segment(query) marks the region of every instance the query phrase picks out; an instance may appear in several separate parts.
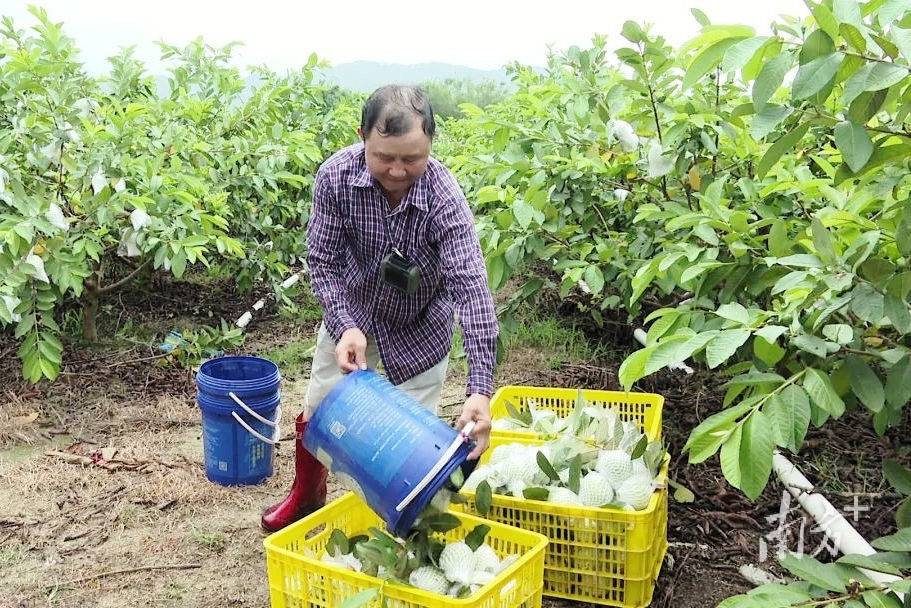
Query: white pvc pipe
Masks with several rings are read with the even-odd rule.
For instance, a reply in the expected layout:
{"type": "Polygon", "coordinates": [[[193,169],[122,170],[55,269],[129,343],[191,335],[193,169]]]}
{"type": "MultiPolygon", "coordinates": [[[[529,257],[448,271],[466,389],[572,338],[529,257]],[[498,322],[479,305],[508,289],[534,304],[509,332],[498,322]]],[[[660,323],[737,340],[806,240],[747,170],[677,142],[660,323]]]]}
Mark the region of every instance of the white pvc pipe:
{"type": "Polygon", "coordinates": [[[247,326],[252,319],[252,314],[249,310],[240,316],[235,322],[238,327],[243,328],[247,326]]]}
{"type": "MultiPolygon", "coordinates": [[[[875,550],[825,497],[815,492],[812,484],[795,466],[777,450],[773,453],[773,469],[779,479],[806,512],[812,517],[827,536],[843,554],[858,554],[867,556],[874,554],[875,550]]],[[[894,575],[859,569],[871,579],[881,584],[887,584],[902,579],[894,575]]]]}
{"type": "MultiPolygon", "coordinates": [[[[681,362],[676,363],[671,363],[668,367],[669,369],[682,371],[688,375],[694,374],[694,369],[681,362]]],[[[645,331],[640,328],[636,328],[634,331],[634,338],[644,346],[647,346],[647,335],[645,331]]]]}
{"type": "Polygon", "coordinates": [[[300,273],[296,273],[291,276],[281,283],[281,288],[286,289],[297,283],[300,278],[300,273]]]}

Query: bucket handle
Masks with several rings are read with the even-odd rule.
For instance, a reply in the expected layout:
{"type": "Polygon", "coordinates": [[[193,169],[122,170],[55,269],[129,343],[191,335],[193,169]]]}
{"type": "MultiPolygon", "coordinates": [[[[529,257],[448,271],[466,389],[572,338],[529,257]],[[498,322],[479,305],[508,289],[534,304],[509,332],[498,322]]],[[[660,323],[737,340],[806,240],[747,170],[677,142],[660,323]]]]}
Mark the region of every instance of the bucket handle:
{"type": "Polygon", "coordinates": [[[277,445],[280,441],[280,430],[279,425],[281,418],[281,403],[277,405],[274,422],[265,418],[254,411],[232,392],[227,394],[249,414],[261,422],[274,428],[273,436],[271,439],[264,436],[251,427],[236,411],[232,412],[233,418],[247,431],[258,439],[270,445],[277,445]]]}
{"type": "Polygon", "coordinates": [[[448,462],[453,455],[463,443],[467,441],[475,425],[474,421],[469,421],[443,453],[439,459],[423,478],[401,502],[396,507],[396,512],[401,512],[433,479],[448,462]]]}

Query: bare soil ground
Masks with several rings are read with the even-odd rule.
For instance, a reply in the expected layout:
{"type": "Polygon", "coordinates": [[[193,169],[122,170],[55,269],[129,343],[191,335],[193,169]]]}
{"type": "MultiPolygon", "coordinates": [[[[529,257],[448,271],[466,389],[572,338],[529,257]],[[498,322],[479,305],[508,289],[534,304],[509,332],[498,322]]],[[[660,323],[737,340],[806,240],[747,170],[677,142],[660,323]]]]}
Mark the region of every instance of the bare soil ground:
{"type": "MultiPolygon", "coordinates": [[[[154,347],[171,326],[236,318],[254,298],[238,296],[223,282],[195,289],[167,284],[147,293],[137,293],[112,305],[101,333],[112,337],[107,344],[91,347],[69,340],[64,374],[53,384],[28,385],[21,381],[9,336],[0,336],[0,376],[5,379],[0,402],[0,608],[49,606],[262,607],[269,605],[259,512],[285,495],[293,476],[293,442],[283,442],[275,455],[273,476],[261,485],[227,488],[206,481],[202,465],[202,443],[192,373],[166,364],[154,347]],[[147,339],[134,339],[141,327],[147,339]],[[134,338],[122,340],[126,327],[134,338]]],[[[760,538],[776,528],[766,518],[778,512],[782,488],[775,483],[753,504],[725,483],[716,461],[692,467],[678,454],[691,428],[720,407],[720,379],[701,372],[692,378],[668,372],[649,379],[640,388],[665,394],[664,433],[674,458],[671,475],[696,493],[695,503],[671,503],[669,534],[671,547],[656,588],[654,606],[681,608],[713,606],[725,597],[749,589],[736,568],[759,560],[760,538]]],[[[907,429],[877,439],[864,415],[855,414],[812,434],[808,445],[795,460],[809,477],[826,489],[831,500],[850,502],[858,492],[865,507],[856,526],[868,539],[894,530],[891,512],[899,500],[882,485],[879,470],[884,456],[907,460],[907,429]]],[[[585,330],[602,348],[598,360],[555,361],[551,352],[536,346],[516,347],[498,373],[498,383],[617,388],[615,373],[624,353],[634,348],[622,323],[607,331],[585,330]]],[[[286,364],[283,392],[285,438],[290,439],[307,381],[305,345],[311,343],[317,319],[305,309],[293,320],[266,310],[252,323],[242,352],[267,354],[286,364]]],[[[465,378],[462,362],[452,362],[443,401],[445,415],[454,416],[460,406],[465,378]]],[[[808,531],[806,537],[808,553],[822,538],[808,531]]],[[[545,606],[564,608],[583,604],[546,600],[545,606]]]]}

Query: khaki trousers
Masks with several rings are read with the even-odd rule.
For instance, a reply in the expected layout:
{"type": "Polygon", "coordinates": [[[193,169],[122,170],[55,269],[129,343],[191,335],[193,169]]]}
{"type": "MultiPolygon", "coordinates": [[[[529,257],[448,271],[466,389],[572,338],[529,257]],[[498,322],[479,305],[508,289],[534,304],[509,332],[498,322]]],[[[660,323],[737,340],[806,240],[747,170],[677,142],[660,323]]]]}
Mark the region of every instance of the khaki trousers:
{"type": "MultiPolygon", "coordinates": [[[[305,402],[305,415],[308,419],[335,384],[343,378],[344,374],[338,367],[335,351],[336,343],[326,329],[325,324],[321,324],[317,336],[317,341],[312,363],[310,379],[305,402]]],[[[445,357],[437,365],[396,387],[412,396],[434,414],[438,414],[443,384],[447,373],[449,358],[445,357]]],[[[371,336],[367,336],[366,360],[369,368],[376,369],[381,362],[375,341],[371,336]]]]}

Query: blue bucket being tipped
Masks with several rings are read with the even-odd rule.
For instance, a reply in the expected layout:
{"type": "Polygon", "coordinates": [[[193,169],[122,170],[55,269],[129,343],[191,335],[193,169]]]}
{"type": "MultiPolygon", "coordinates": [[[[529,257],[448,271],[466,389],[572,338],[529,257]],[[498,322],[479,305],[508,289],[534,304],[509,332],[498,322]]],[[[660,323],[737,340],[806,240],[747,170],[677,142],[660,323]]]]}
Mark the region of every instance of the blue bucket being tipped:
{"type": "Polygon", "coordinates": [[[329,392],[310,419],[302,441],[306,449],[339,478],[342,484],[357,493],[386,524],[389,531],[397,536],[406,537],[416,519],[458,467],[467,475],[477,462],[466,460],[473,446],[464,435],[447,424],[406,393],[398,389],[382,376],[370,370],[349,373],[329,392]]]}
{"type": "Polygon", "coordinates": [[[247,485],[259,483],[273,474],[273,446],[278,440],[281,413],[280,404],[280,375],[277,365],[265,359],[249,356],[227,356],[210,360],[202,364],[196,376],[197,400],[201,411],[206,475],[209,480],[222,485],[247,485]]]}

